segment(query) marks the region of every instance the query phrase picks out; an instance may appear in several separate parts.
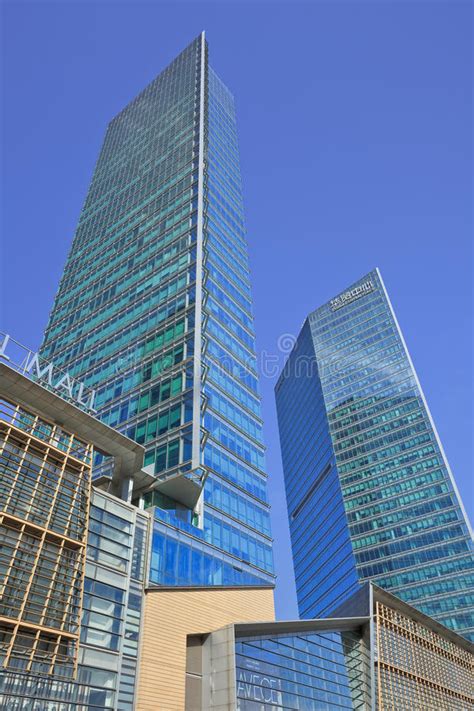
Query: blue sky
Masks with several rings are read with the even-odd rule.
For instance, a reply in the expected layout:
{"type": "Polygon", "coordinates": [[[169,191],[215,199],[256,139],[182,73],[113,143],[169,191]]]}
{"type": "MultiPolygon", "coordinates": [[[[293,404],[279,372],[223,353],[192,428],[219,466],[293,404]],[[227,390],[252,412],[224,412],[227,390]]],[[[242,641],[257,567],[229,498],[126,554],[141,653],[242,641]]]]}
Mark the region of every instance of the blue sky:
{"type": "MultiPolygon", "coordinates": [[[[148,3],[131,2],[73,3],[3,3],[3,179],[2,328],[33,348],[39,345],[107,122],[204,28],[209,42],[211,63],[236,96],[259,350],[275,354],[281,333],[297,334],[305,315],[377,265],[381,269],[467,509],[473,515],[472,398],[472,132],[472,5],[468,2],[362,2],[148,3]]],[[[265,378],[262,384],[278,573],[277,610],[280,617],[297,617],[273,395],[274,379],[265,378]]]]}

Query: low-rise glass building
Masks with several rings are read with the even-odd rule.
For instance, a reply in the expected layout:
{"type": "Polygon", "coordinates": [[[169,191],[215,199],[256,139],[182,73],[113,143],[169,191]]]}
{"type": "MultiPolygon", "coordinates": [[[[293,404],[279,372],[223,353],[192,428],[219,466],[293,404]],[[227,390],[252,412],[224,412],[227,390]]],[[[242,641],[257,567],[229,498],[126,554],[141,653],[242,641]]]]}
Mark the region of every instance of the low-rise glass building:
{"type": "Polygon", "coordinates": [[[465,711],[474,707],[473,676],[474,645],[377,586],[367,583],[328,618],[303,621],[232,624],[208,634],[188,636],[187,673],[190,693],[186,697],[186,711],[200,711],[234,709],[241,711],[322,711],[337,709],[393,711],[397,709],[423,711],[465,711]]]}

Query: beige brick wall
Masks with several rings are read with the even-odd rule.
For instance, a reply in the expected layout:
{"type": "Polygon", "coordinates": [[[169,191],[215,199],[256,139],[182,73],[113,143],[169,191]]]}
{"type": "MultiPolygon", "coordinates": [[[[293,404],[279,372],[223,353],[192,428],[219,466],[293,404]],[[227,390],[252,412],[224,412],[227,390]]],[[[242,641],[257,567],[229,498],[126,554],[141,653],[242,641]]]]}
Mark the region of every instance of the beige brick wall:
{"type": "Polygon", "coordinates": [[[143,630],[140,654],[140,669],[138,682],[137,711],[184,711],[185,694],[186,638],[188,634],[199,634],[209,632],[234,622],[269,621],[274,619],[273,588],[235,588],[231,589],[209,588],[188,590],[158,589],[146,592],[143,630]]]}

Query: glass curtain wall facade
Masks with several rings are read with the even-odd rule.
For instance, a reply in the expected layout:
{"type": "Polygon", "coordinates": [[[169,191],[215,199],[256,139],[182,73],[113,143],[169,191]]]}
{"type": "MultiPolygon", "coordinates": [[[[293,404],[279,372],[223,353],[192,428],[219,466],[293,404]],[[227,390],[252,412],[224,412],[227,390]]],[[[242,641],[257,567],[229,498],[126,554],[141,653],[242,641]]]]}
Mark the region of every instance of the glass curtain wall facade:
{"type": "Polygon", "coordinates": [[[285,366],[285,377],[278,382],[276,391],[280,440],[284,470],[284,475],[299,612],[302,617],[322,617],[341,600],[359,588],[359,584],[334,453],[309,323],[306,320],[285,366]]]}
{"type": "Polygon", "coordinates": [[[474,638],[474,557],[471,531],[448,464],[378,269],[308,316],[295,348],[275,388],[300,611],[304,617],[324,616],[354,589],[355,581],[371,579],[440,622],[470,639],[474,638]],[[311,537],[302,535],[304,525],[315,528],[311,537]],[[305,393],[304,405],[299,407],[302,389],[305,393]],[[318,528],[321,517],[328,522],[318,528]]]}
{"type": "Polygon", "coordinates": [[[319,633],[279,634],[260,636],[237,637],[235,641],[236,709],[240,711],[259,711],[263,709],[283,711],[297,711],[301,709],[338,709],[363,710],[368,708],[369,693],[369,652],[363,643],[360,631],[355,632],[349,631],[343,632],[327,630],[319,633]]]}
{"type": "Polygon", "coordinates": [[[145,446],[145,466],[156,475],[157,485],[184,476],[205,489],[197,506],[190,506],[154,489],[145,496],[145,506],[153,507],[155,519],[150,574],[150,584],[179,585],[273,584],[273,571],[261,419],[256,370],[253,322],[233,98],[209,65],[207,44],[202,33],[169,66],[110,123],[90,187],[45,334],[41,354],[96,391],[97,417],[145,446]]]}

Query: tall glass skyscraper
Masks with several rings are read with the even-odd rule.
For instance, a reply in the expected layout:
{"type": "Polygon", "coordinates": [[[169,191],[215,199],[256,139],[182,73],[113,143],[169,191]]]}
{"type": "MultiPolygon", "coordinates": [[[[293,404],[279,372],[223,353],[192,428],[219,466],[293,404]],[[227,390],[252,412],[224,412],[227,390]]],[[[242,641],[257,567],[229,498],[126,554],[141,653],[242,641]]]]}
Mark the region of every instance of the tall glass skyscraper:
{"type": "Polygon", "coordinates": [[[324,617],[367,580],[372,580],[450,628],[474,640],[474,554],[472,534],[445,455],[379,271],[375,270],[308,316],[275,388],[299,608],[302,617],[324,617]]]}
{"type": "MultiPolygon", "coordinates": [[[[154,529],[149,583],[160,585],[272,585],[274,580],[252,310],[233,97],[209,65],[206,39],[202,33],[153,81],[111,121],[106,134],[45,334],[40,354],[96,392],[95,402],[98,418],[145,446],[145,466],[157,481],[143,497],[144,507],[154,507],[154,529]]],[[[104,477],[105,462],[96,472],[104,477]]]]}

